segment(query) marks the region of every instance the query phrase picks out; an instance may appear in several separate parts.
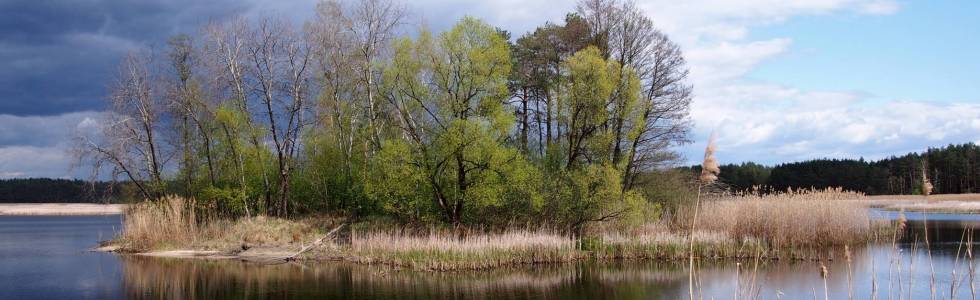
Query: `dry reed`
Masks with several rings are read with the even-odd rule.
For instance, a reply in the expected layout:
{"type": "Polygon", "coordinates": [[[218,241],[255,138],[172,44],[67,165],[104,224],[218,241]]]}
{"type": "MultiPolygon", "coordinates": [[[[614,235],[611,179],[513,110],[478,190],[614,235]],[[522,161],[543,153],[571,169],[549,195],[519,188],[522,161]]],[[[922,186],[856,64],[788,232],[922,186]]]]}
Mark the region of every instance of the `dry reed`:
{"type": "MultiPolygon", "coordinates": [[[[774,248],[782,248],[836,246],[866,242],[872,230],[871,222],[866,208],[859,201],[848,201],[844,199],[858,199],[863,195],[834,189],[824,190],[802,190],[775,194],[759,195],[721,196],[704,203],[700,218],[705,220],[699,229],[724,233],[736,239],[745,239],[752,238],[764,241],[774,248]]],[[[691,215],[682,209],[675,218],[679,220],[685,220],[691,215]]]]}
{"type": "Polygon", "coordinates": [[[123,230],[118,240],[121,248],[132,251],[140,251],[158,248],[178,247],[193,241],[197,235],[196,216],[193,207],[193,202],[179,197],[169,196],[154,202],[145,202],[129,206],[124,215],[123,230]]]}
{"type": "Polygon", "coordinates": [[[925,164],[923,164],[922,169],[922,191],[923,195],[928,197],[932,192],[933,190],[933,186],[931,182],[928,177],[926,170],[925,164]]]}
{"type": "Polygon", "coordinates": [[[345,259],[363,263],[377,263],[417,269],[434,270],[483,269],[511,265],[562,262],[570,261],[583,257],[583,253],[577,252],[575,240],[567,236],[547,231],[516,230],[497,234],[477,234],[459,238],[449,233],[431,232],[426,235],[413,235],[391,232],[354,233],[345,259]]]}
{"type": "Polygon", "coordinates": [[[137,252],[170,249],[224,250],[246,246],[278,247],[291,248],[302,242],[311,240],[323,228],[327,228],[338,220],[327,218],[309,218],[297,220],[291,220],[261,216],[234,220],[230,219],[217,219],[197,214],[194,201],[174,196],[169,196],[158,200],[131,205],[124,214],[123,230],[114,243],[124,251],[137,252]]]}
{"type": "Polygon", "coordinates": [[[714,152],[716,151],[715,134],[711,133],[704,154],[704,160],[702,164],[702,169],[698,184],[698,189],[694,209],[693,217],[691,220],[691,227],[689,233],[689,249],[688,253],[689,259],[689,286],[690,292],[689,294],[690,300],[694,300],[694,294],[693,290],[695,269],[694,271],[694,236],[697,224],[699,205],[700,207],[702,188],[706,185],[710,185],[716,181],[720,172],[719,164],[717,160],[714,156],[714,152]]]}

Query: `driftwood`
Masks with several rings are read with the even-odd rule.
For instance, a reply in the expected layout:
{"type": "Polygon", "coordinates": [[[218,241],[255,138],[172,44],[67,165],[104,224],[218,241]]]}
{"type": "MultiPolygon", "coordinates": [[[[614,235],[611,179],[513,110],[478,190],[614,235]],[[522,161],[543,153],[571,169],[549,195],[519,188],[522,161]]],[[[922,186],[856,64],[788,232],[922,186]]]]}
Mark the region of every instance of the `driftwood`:
{"type": "Polygon", "coordinates": [[[318,239],[314,241],[310,244],[301,248],[299,251],[290,255],[278,257],[273,257],[265,259],[259,260],[255,260],[241,259],[245,261],[250,261],[267,264],[278,264],[290,262],[296,260],[298,256],[316,247],[321,245],[324,241],[332,236],[347,224],[341,224],[318,239]]]}

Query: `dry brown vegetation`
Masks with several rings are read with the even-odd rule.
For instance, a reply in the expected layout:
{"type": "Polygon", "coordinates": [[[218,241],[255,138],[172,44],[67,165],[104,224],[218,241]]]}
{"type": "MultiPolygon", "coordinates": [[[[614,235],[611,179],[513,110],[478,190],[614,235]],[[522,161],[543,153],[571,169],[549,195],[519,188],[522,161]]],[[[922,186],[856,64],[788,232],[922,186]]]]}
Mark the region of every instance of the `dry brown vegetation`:
{"type": "MultiPolygon", "coordinates": [[[[837,189],[803,190],[761,195],[753,194],[717,196],[704,201],[699,218],[701,222],[698,228],[705,231],[723,233],[737,240],[752,238],[764,241],[774,248],[826,246],[835,246],[858,243],[866,240],[871,232],[871,222],[866,208],[860,201],[848,201],[861,199],[864,195],[837,189]]],[[[691,213],[682,209],[675,218],[678,222],[689,219],[691,213]]]]}
{"type": "Polygon", "coordinates": [[[153,250],[176,249],[220,250],[239,249],[244,247],[289,248],[303,242],[312,240],[321,230],[337,222],[337,218],[315,217],[293,220],[261,216],[235,220],[221,219],[198,215],[195,211],[193,201],[177,197],[167,197],[158,201],[142,203],[130,206],[125,212],[123,230],[115,242],[123,251],[138,252],[153,250]]]}
{"type": "Polygon", "coordinates": [[[391,231],[375,232],[363,234],[353,233],[350,247],[342,252],[345,259],[365,263],[378,263],[427,270],[482,269],[510,265],[565,262],[574,260],[584,257],[584,253],[578,251],[575,240],[566,235],[547,231],[512,230],[507,232],[494,234],[477,234],[459,237],[450,232],[433,231],[428,234],[419,236],[391,231]]]}
{"type": "MultiPolygon", "coordinates": [[[[765,195],[730,195],[709,197],[702,203],[699,225],[691,235],[688,220],[693,208],[683,208],[671,219],[649,222],[641,227],[609,226],[594,229],[587,237],[577,239],[555,230],[514,229],[495,233],[437,228],[407,230],[382,223],[364,223],[353,227],[348,243],[333,244],[305,254],[307,259],[338,259],[370,264],[382,264],[415,269],[436,270],[484,269],[513,265],[564,262],[586,258],[609,259],[680,259],[691,257],[737,258],[756,257],[806,259],[808,255],[795,250],[866,243],[875,229],[862,200],[864,195],[833,189],[823,190],[805,190],[765,195]]],[[[207,218],[195,214],[192,201],[171,197],[160,201],[134,205],[126,212],[123,232],[116,242],[123,250],[140,251],[175,249],[218,250],[226,254],[244,246],[294,252],[318,238],[341,222],[340,218],[310,217],[294,220],[266,217],[242,218],[235,220],[207,218]]]]}

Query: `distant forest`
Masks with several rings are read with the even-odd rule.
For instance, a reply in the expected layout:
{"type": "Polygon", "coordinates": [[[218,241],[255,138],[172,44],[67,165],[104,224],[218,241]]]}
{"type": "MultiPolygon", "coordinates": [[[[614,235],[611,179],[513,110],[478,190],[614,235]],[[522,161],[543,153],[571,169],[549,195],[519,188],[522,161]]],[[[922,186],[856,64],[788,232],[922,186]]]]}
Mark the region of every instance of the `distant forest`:
{"type": "Polygon", "coordinates": [[[848,190],[860,191],[870,195],[895,194],[920,194],[924,166],[927,175],[934,186],[933,193],[942,194],[972,193],[980,192],[980,146],[972,143],[959,145],[951,145],[939,148],[930,148],[924,153],[910,153],[899,157],[894,156],[876,161],[845,159],[821,159],[782,164],[771,167],[749,162],[740,164],[722,165],[720,179],[733,192],[753,190],[753,186],[761,186],[765,190],[785,190],[789,188],[814,188],[841,187],[848,190]]]}
{"type": "Polygon", "coordinates": [[[110,182],[94,182],[78,180],[41,178],[31,178],[27,179],[10,179],[0,180],[0,203],[116,203],[128,197],[121,197],[124,185],[117,185],[114,189],[110,182]]]}

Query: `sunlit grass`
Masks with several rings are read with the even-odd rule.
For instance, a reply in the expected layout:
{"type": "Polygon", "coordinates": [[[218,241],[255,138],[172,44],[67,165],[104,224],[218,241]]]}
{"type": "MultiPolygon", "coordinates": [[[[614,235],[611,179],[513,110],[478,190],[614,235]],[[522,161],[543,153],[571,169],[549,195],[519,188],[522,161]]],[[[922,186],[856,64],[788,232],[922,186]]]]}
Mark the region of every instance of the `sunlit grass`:
{"type": "MultiPolygon", "coordinates": [[[[730,195],[715,197],[704,202],[701,210],[699,230],[723,233],[735,239],[757,239],[765,242],[774,248],[841,246],[848,244],[857,244],[865,242],[873,232],[872,223],[866,207],[857,201],[847,201],[861,199],[864,195],[837,189],[805,190],[760,195],[756,194],[730,195]]],[[[684,220],[688,213],[682,210],[676,219],[684,220]]]]}

